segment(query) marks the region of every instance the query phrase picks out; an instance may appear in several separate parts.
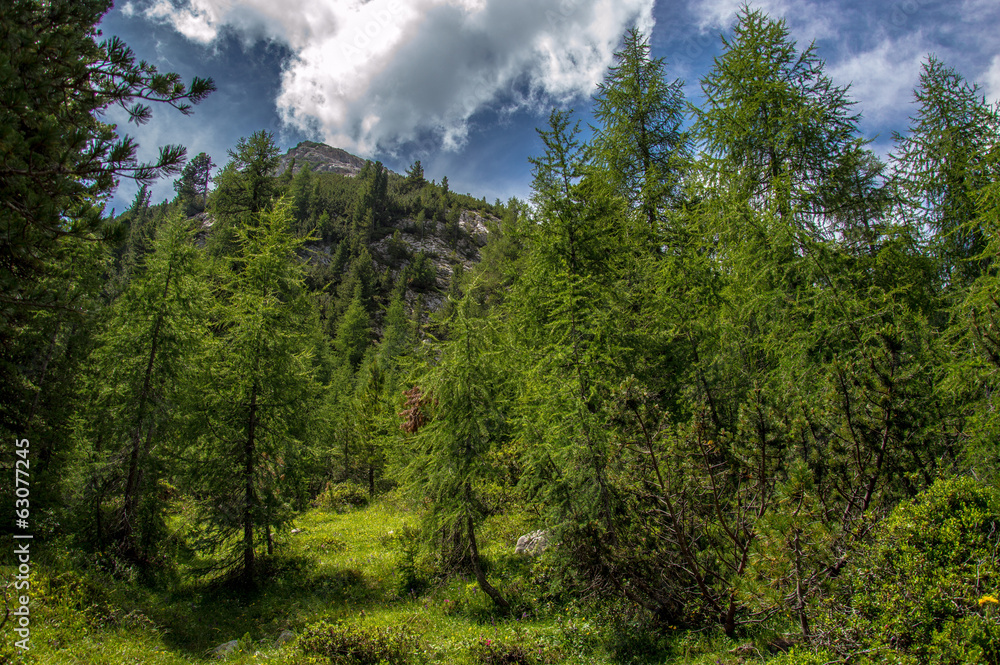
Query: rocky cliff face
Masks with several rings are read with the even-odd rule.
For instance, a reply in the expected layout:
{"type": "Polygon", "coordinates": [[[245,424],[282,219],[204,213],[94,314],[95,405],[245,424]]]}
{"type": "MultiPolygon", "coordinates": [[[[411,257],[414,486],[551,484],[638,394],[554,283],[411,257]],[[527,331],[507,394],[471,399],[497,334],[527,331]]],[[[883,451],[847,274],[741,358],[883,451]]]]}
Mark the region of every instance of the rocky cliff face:
{"type": "Polygon", "coordinates": [[[281,174],[285,172],[294,158],[293,173],[297,173],[305,164],[309,164],[312,171],[318,173],[335,173],[352,176],[357,174],[365,164],[364,160],[341,149],[310,141],[303,141],[282,156],[275,174],[281,174]]]}
{"type": "MultiPolygon", "coordinates": [[[[428,310],[437,310],[443,304],[450,281],[457,266],[469,271],[480,259],[480,250],[487,242],[490,225],[500,223],[497,219],[478,211],[465,209],[458,220],[461,233],[456,243],[445,238],[443,221],[431,226],[435,231],[420,232],[416,220],[408,217],[393,220],[388,226],[399,230],[400,240],[405,247],[407,258],[394,257],[391,247],[392,235],[385,235],[368,246],[373,260],[379,270],[389,270],[394,280],[419,251],[425,254],[434,271],[435,285],[418,291],[407,289],[406,300],[412,306],[419,295],[428,310]]],[[[341,149],[305,140],[282,156],[275,175],[284,173],[294,158],[293,173],[298,172],[306,163],[314,173],[333,173],[355,176],[363,167],[366,161],[341,149]]],[[[334,244],[320,240],[309,245],[309,259],[327,265],[336,249],[334,244]]],[[[374,323],[376,331],[380,330],[381,313],[376,313],[374,323]]],[[[205,219],[206,229],[212,221],[205,219]]]]}

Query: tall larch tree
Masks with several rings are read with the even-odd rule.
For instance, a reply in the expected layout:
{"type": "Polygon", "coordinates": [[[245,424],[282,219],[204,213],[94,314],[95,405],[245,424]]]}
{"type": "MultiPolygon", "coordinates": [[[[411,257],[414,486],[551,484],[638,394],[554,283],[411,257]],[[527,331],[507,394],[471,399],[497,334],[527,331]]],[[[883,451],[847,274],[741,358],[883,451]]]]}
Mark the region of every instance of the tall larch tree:
{"type": "Polygon", "coordinates": [[[196,485],[205,546],[225,551],[218,567],[238,574],[244,586],[254,586],[258,575],[257,555],[264,543],[270,551],[273,530],[282,528],[291,517],[290,498],[296,494],[294,483],[301,467],[319,389],[314,377],[313,347],[318,319],[313,302],[304,289],[304,270],[295,252],[304,241],[293,234],[289,204],[280,201],[272,210],[257,214],[256,224],[237,229],[239,252],[219,294],[220,304],[217,317],[218,336],[205,361],[206,372],[201,382],[199,437],[191,452],[199,458],[196,485]]]}

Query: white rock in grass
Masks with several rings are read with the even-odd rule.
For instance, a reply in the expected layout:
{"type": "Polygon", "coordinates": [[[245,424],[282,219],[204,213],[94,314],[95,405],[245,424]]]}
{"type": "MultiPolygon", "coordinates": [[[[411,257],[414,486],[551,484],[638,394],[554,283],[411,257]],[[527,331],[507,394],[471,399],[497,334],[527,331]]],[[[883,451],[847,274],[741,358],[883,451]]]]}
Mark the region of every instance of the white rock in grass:
{"type": "Polygon", "coordinates": [[[216,647],[210,651],[210,655],[214,656],[217,659],[222,660],[228,657],[239,648],[239,644],[238,640],[232,640],[216,647]]]}
{"type": "Polygon", "coordinates": [[[539,554],[545,549],[548,544],[548,539],[546,531],[542,530],[538,530],[522,536],[518,540],[515,547],[515,553],[520,554],[535,555],[539,554]]]}

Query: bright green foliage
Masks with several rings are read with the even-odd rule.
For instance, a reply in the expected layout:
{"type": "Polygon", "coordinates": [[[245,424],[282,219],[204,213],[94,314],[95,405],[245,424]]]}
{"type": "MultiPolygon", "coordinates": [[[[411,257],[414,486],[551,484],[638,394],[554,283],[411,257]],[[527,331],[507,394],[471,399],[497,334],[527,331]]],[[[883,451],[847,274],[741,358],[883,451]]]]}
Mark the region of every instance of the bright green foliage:
{"type": "Polygon", "coordinates": [[[410,344],[409,329],[406,313],[403,285],[401,282],[395,289],[391,303],[385,313],[382,337],[378,350],[378,359],[380,366],[390,370],[397,368],[400,357],[406,354],[410,344]]]}
{"type": "MultiPolygon", "coordinates": [[[[715,59],[714,70],[701,81],[707,103],[697,114],[696,133],[707,153],[705,160],[716,195],[776,216],[794,232],[803,232],[812,237],[829,237],[831,221],[822,215],[830,207],[824,196],[824,183],[844,160],[850,160],[863,144],[857,137],[858,117],[846,95],[846,88],[837,88],[823,72],[823,64],[812,45],[799,53],[783,21],[770,19],[762,12],[745,6],[739,13],[732,38],[723,37],[723,54],[715,59]]],[[[724,223],[731,225],[732,241],[750,237],[759,243],[773,232],[759,221],[734,218],[724,223]]]]}
{"type": "MultiPolygon", "coordinates": [[[[968,477],[939,481],[915,499],[899,505],[879,527],[876,538],[844,576],[845,591],[851,594],[855,619],[842,629],[846,638],[864,648],[879,647],[916,657],[916,662],[969,664],[1000,662],[1000,615],[997,601],[1000,576],[996,554],[1000,541],[1000,506],[996,492],[968,477]]],[[[839,623],[839,618],[831,616],[826,619],[839,623]]]]}
{"type": "Polygon", "coordinates": [[[193,230],[186,221],[177,216],[162,227],[140,272],[110,310],[107,325],[99,336],[89,369],[88,408],[80,423],[78,435],[101,463],[93,470],[93,504],[97,543],[110,534],[125,555],[148,562],[156,558],[157,538],[162,537],[164,504],[155,494],[157,482],[171,473],[166,461],[169,451],[176,448],[177,428],[181,415],[176,408],[191,378],[191,364],[203,342],[205,322],[211,303],[204,270],[192,241],[193,230]],[[117,511],[102,525],[102,516],[106,502],[120,495],[117,511]]]}
{"type": "Polygon", "coordinates": [[[986,102],[978,87],[969,83],[953,69],[930,56],[922,67],[919,85],[914,94],[918,108],[907,133],[894,135],[897,145],[894,155],[895,176],[906,199],[904,213],[908,222],[918,229],[931,231],[930,250],[939,262],[940,277],[947,286],[970,282],[990,263],[983,253],[990,236],[976,222],[976,193],[997,179],[999,171],[995,160],[989,158],[989,153],[1000,141],[1000,115],[995,107],[986,102]]]}
{"type": "Polygon", "coordinates": [[[317,319],[311,301],[303,288],[303,270],[295,251],[303,242],[292,234],[289,205],[282,201],[273,211],[259,214],[255,225],[238,229],[239,249],[234,269],[224,277],[216,326],[220,333],[204,359],[206,373],[199,384],[197,430],[190,452],[198,461],[194,471],[204,546],[225,551],[226,556],[218,561],[217,569],[239,572],[244,585],[255,584],[257,552],[265,540],[271,551],[271,529],[281,529],[289,520],[298,482],[318,395],[312,349],[317,319]]]}
{"type": "Polygon", "coordinates": [[[303,651],[308,654],[315,654],[322,657],[324,662],[334,665],[408,665],[419,661],[416,657],[418,644],[416,637],[404,630],[395,630],[383,627],[370,627],[354,624],[331,624],[322,621],[307,627],[301,641],[303,651]]]}
{"type": "Polygon", "coordinates": [[[490,482],[499,471],[491,465],[491,453],[500,447],[508,435],[509,425],[503,409],[508,389],[499,355],[502,348],[491,321],[472,319],[468,311],[471,303],[465,298],[459,305],[452,331],[454,338],[439,348],[439,358],[422,372],[417,386],[407,393],[409,398],[402,428],[415,436],[402,442],[405,450],[401,457],[405,468],[401,473],[414,497],[431,499],[428,524],[431,535],[448,537],[455,535],[463,552],[467,549],[469,560],[480,588],[499,606],[507,607],[508,603],[486,578],[477,543],[476,530],[489,509],[482,494],[484,484],[490,482]]]}
{"type": "Polygon", "coordinates": [[[595,117],[601,123],[594,140],[596,162],[610,180],[616,192],[624,196],[646,221],[649,233],[658,233],[664,208],[676,208],[682,199],[681,184],[684,171],[690,158],[689,138],[682,128],[685,120],[682,81],[665,82],[663,60],[651,58],[648,39],[633,28],[625,36],[622,50],[615,54],[616,64],[610,68],[595,97],[595,117]]]}
{"type": "Polygon", "coordinates": [[[528,363],[521,368],[519,407],[519,438],[527,456],[528,478],[551,512],[551,520],[564,544],[561,555],[589,574],[604,570],[609,560],[609,548],[617,544],[616,501],[612,493],[607,467],[611,454],[606,408],[607,396],[619,370],[617,357],[628,352],[620,346],[622,333],[629,328],[628,318],[615,318],[623,313],[616,281],[621,252],[627,251],[620,222],[624,217],[602,189],[586,178],[586,148],[580,145],[565,113],[552,112],[549,131],[539,131],[547,152],[533,161],[536,222],[527,229],[524,269],[510,300],[519,349],[528,363]]]}
{"type": "Polygon", "coordinates": [[[335,345],[345,361],[353,368],[357,367],[370,345],[371,339],[368,313],[363,301],[362,286],[359,282],[355,288],[355,292],[350,304],[338,323],[335,345]]]}

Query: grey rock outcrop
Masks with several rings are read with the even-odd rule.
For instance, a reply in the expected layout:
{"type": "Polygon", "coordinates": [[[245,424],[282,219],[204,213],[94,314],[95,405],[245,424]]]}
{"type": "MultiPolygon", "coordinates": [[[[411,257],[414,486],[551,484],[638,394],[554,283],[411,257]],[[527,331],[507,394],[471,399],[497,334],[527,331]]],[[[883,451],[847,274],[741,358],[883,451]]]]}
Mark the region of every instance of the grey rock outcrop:
{"type": "Polygon", "coordinates": [[[533,556],[540,554],[548,545],[548,536],[546,531],[542,530],[538,530],[521,536],[518,540],[515,547],[515,553],[533,556]]]}
{"type": "Polygon", "coordinates": [[[239,648],[239,644],[238,640],[232,640],[214,648],[208,653],[219,661],[227,658],[239,648]]]}
{"type": "Polygon", "coordinates": [[[312,171],[316,173],[335,173],[353,176],[360,172],[366,161],[339,148],[311,141],[303,141],[280,158],[275,174],[279,175],[285,172],[294,158],[293,174],[298,172],[305,164],[309,164],[312,171]]]}

